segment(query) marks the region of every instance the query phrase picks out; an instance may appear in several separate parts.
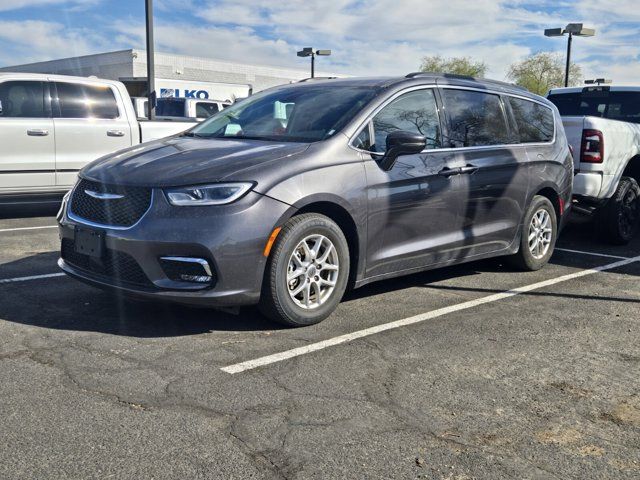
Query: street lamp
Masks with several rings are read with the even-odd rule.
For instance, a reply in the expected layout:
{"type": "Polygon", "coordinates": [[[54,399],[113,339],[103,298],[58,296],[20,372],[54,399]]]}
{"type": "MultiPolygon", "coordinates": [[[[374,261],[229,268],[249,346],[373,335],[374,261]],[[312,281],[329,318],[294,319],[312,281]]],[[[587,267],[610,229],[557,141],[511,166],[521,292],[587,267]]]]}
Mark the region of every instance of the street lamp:
{"type": "Polygon", "coordinates": [[[314,78],[315,74],[315,55],[322,56],[331,56],[331,50],[318,50],[314,51],[313,47],[306,47],[296,53],[298,57],[311,57],[311,78],[314,78]]]}
{"type": "Polygon", "coordinates": [[[545,29],[544,35],[548,37],[557,37],[565,35],[563,34],[568,34],[567,54],[566,60],[565,79],[565,87],[568,87],[570,63],[572,39],[573,36],[595,36],[595,29],[589,28],[584,28],[582,23],[569,23],[564,29],[562,28],[545,29]]]}

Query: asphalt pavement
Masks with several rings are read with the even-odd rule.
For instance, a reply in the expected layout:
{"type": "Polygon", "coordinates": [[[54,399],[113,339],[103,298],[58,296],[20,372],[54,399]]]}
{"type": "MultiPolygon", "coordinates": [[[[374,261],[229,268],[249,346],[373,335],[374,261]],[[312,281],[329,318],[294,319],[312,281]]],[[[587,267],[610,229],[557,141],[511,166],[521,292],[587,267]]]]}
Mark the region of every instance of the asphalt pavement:
{"type": "Polygon", "coordinates": [[[569,225],[550,264],[539,272],[519,272],[494,259],[376,283],[349,293],[334,315],[321,324],[301,329],[285,329],[266,320],[252,307],[237,315],[177,306],[126,301],[63,276],[56,267],[58,238],[53,216],[32,216],[0,218],[0,479],[247,479],[534,479],[640,478],[640,238],[625,247],[611,247],[594,238],[592,225],[569,225]]]}

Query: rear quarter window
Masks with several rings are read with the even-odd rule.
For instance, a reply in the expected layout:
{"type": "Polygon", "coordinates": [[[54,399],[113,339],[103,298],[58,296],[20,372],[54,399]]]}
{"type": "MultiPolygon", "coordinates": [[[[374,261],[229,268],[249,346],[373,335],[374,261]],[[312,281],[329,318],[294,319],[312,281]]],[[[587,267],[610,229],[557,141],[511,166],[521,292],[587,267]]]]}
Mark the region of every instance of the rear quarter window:
{"type": "Polygon", "coordinates": [[[512,143],[499,95],[470,90],[442,89],[445,109],[448,113],[450,125],[450,136],[453,144],[458,147],[486,146],[512,143]]]}
{"type": "Polygon", "coordinates": [[[540,143],[552,141],[554,132],[554,119],[553,112],[548,108],[534,102],[513,97],[507,97],[513,112],[519,134],[519,139],[521,143],[540,143]]]}

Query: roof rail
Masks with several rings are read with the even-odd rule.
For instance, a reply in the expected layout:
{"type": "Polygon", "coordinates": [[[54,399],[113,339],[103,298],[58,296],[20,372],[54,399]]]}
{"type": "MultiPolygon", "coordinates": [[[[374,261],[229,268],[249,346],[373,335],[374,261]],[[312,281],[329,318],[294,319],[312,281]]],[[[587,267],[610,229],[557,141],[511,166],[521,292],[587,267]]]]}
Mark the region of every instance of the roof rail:
{"type": "Polygon", "coordinates": [[[455,74],[442,73],[432,72],[413,72],[406,75],[405,78],[414,78],[422,76],[438,76],[442,77],[463,79],[470,80],[476,80],[476,78],[470,76],[455,74]]]}
{"type": "Polygon", "coordinates": [[[425,72],[413,72],[406,75],[405,78],[414,78],[422,76],[432,76],[464,80],[475,81],[493,84],[507,87],[514,88],[527,91],[527,89],[516,84],[512,83],[489,79],[481,78],[465,75],[443,73],[425,72]]]}
{"type": "Polygon", "coordinates": [[[302,79],[297,82],[298,83],[317,80],[325,80],[336,79],[339,77],[333,76],[330,76],[326,77],[311,77],[302,79]]]}

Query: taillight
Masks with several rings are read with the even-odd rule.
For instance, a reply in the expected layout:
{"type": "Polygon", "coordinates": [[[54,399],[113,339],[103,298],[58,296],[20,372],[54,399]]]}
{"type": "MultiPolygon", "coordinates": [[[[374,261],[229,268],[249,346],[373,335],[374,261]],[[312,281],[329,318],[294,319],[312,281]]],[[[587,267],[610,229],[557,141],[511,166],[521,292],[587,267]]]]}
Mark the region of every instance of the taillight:
{"type": "Polygon", "coordinates": [[[581,150],[581,162],[590,163],[602,163],[604,158],[604,141],[602,132],[598,130],[585,129],[583,130],[581,150]]]}

